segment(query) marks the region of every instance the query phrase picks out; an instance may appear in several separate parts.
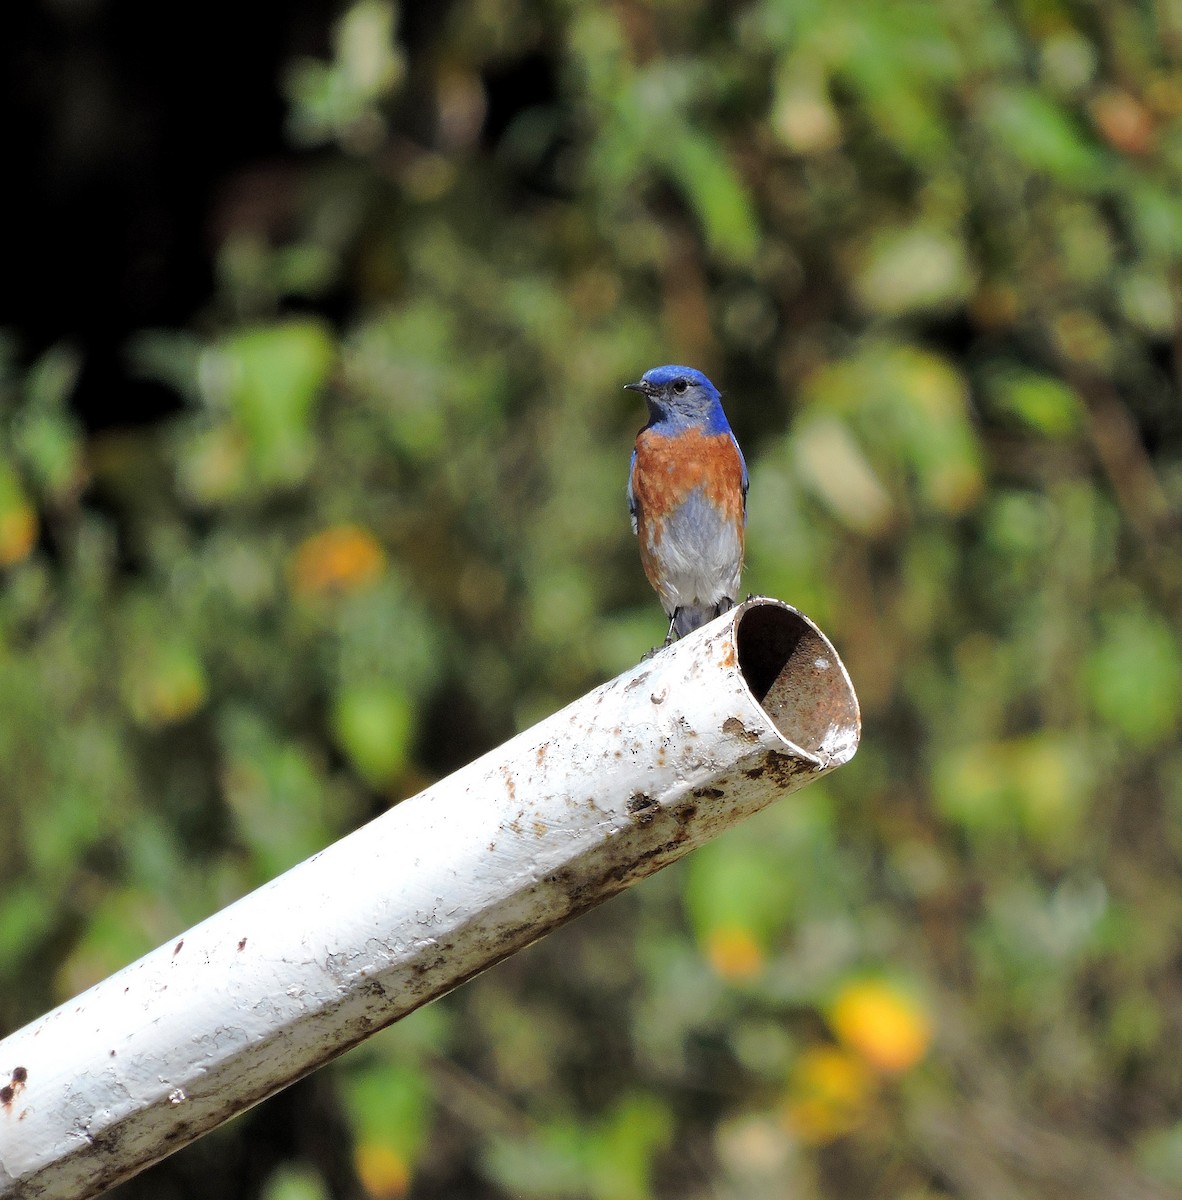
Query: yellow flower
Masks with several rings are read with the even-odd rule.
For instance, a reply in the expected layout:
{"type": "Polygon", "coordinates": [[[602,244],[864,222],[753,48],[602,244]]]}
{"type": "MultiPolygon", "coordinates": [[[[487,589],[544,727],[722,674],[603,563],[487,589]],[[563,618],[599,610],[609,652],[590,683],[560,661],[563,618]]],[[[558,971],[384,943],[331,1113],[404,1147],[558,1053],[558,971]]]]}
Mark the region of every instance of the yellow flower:
{"type": "Polygon", "coordinates": [[[410,1181],[410,1168],[405,1159],[395,1150],[385,1143],[364,1140],[356,1148],[354,1156],[357,1173],[366,1194],[374,1200],[397,1200],[407,1194],[410,1181]]]}
{"type": "Polygon", "coordinates": [[[718,976],[729,981],[749,980],[757,976],[763,967],[764,955],[761,947],[749,930],[736,924],[717,926],[707,934],[705,949],[708,961],[718,976]]]}
{"type": "Polygon", "coordinates": [[[829,1045],[807,1049],[797,1061],[792,1071],[783,1110],[785,1124],[802,1141],[813,1144],[824,1144],[852,1131],[863,1121],[874,1093],[875,1079],[864,1062],[846,1050],[829,1045]]]}
{"type": "Polygon", "coordinates": [[[305,539],[295,553],[291,568],[292,585],[296,592],[306,597],[353,591],[373,581],[385,566],[385,556],[379,544],[370,532],[354,524],[341,524],[324,530],[305,539]]]}
{"type": "Polygon", "coordinates": [[[915,999],[891,984],[880,980],[861,980],[847,983],[834,1000],[827,1014],[829,1023],[838,1039],[876,1069],[889,1074],[902,1073],[915,1065],[925,1056],[931,1041],[931,1026],[929,1016],[915,999]]]}

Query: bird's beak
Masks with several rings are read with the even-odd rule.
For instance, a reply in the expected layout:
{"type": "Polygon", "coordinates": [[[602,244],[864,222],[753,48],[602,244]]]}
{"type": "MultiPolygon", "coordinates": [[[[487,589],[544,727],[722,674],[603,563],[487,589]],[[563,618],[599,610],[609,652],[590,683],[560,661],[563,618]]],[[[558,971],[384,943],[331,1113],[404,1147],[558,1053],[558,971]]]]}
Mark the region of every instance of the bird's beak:
{"type": "Polygon", "coordinates": [[[630,382],[623,385],[625,390],[630,390],[635,391],[647,396],[652,392],[652,385],[645,380],[641,380],[636,382],[630,382]]]}

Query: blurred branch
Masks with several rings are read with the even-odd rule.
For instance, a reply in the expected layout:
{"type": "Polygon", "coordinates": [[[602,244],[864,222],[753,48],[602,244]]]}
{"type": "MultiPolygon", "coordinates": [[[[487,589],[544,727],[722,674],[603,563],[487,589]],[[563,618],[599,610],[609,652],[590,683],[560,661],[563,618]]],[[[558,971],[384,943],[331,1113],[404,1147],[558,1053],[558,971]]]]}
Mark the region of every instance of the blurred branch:
{"type": "Polygon", "coordinates": [[[1171,516],[1170,507],[1126,405],[1112,387],[1096,378],[1085,379],[1076,372],[1068,378],[1088,405],[1090,438],[1117,502],[1128,524],[1146,539],[1158,535],[1171,516]]]}
{"type": "MultiPolygon", "coordinates": [[[[1048,1200],[1060,1197],[1065,1200],[1168,1200],[1177,1193],[1144,1177],[1131,1163],[1091,1139],[1047,1129],[1027,1115],[1018,1115],[1014,1098],[978,1095],[976,1099],[958,1103],[944,1099],[918,1109],[915,1119],[917,1137],[936,1168],[954,1183],[959,1194],[969,1200],[1025,1200],[1033,1194],[1048,1200]]],[[[983,1081],[977,1074],[968,1086],[975,1093],[983,1081]]]]}
{"type": "Polygon", "coordinates": [[[969,1013],[957,1014],[955,1003],[946,995],[942,1015],[941,1047],[946,1061],[958,1077],[957,1099],[942,1091],[939,1099],[930,1098],[916,1106],[913,1119],[917,1140],[937,1170],[952,1181],[964,1200],[1027,1200],[1033,1194],[1048,1200],[1167,1200],[1176,1193],[1146,1177],[1132,1162],[1094,1136],[1051,1128],[1031,1113],[1006,1074],[982,1053],[969,1013]]]}
{"type": "Polygon", "coordinates": [[[522,1138],[537,1132],[536,1123],[487,1083],[449,1059],[433,1054],[424,1064],[430,1078],[435,1099],[465,1125],[485,1135],[493,1134],[513,1138],[522,1138]]]}

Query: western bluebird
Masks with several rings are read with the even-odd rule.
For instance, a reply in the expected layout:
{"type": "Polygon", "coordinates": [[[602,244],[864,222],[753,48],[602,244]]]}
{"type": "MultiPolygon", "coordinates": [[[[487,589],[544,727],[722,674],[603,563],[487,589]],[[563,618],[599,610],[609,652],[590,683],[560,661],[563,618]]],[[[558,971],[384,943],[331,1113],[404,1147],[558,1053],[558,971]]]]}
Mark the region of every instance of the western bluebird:
{"type": "Polygon", "coordinates": [[[743,560],[748,477],[744,459],[722,408],[720,395],[705,374],[688,367],[667,364],[648,371],[639,382],[624,385],[644,395],[650,418],[637,437],[631,461],[627,495],[633,530],[638,535],[642,566],[671,621],[665,645],[734,607],[743,560]]]}

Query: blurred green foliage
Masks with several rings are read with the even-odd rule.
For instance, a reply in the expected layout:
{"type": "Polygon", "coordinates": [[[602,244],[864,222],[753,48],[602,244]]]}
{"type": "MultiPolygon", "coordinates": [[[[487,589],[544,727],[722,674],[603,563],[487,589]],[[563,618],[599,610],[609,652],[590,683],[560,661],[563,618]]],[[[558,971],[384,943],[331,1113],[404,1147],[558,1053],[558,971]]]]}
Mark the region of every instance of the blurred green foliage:
{"type": "Polygon", "coordinates": [[[79,357],[63,344],[26,369],[11,344],[0,355],[0,862],[0,1021],[12,1029],[634,661],[664,633],[660,611],[642,578],[622,501],[627,456],[642,415],[619,385],[661,361],[691,361],[719,381],[751,468],[747,588],[787,598],[819,621],[842,651],[863,702],[866,737],[854,763],[354,1052],[320,1077],[343,1137],[311,1137],[259,1159],[269,1105],[215,1136],[223,1160],[256,1165],[230,1180],[195,1146],[120,1193],[304,1197],[731,1197],[1165,1197],[1182,1189],[1182,887],[1182,558],[1177,519],[1182,500],[1182,6],[1059,0],[751,0],[743,5],[456,0],[434,44],[408,51],[391,3],[359,0],[343,9],[328,58],[294,61],[283,83],[299,170],[221,236],[215,295],[187,328],[144,329],[126,349],[140,372],[180,390],[184,411],[152,428],[85,438],[69,407],[79,357]],[[540,81],[533,99],[494,123],[487,80],[520,64],[540,81]],[[432,114],[413,136],[403,126],[412,98],[432,114]]]}

